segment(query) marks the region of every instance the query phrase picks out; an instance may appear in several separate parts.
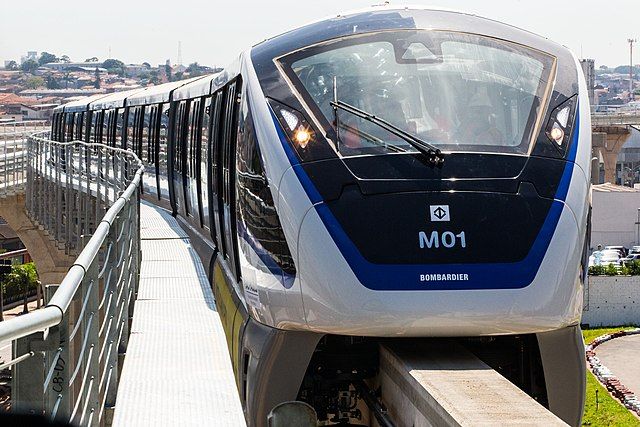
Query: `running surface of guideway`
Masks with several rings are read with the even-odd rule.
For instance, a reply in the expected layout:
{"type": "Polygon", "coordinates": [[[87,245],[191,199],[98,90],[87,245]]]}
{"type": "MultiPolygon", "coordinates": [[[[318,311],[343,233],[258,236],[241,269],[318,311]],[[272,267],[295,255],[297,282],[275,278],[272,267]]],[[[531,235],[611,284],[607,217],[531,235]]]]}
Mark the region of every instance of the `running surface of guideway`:
{"type": "MultiPolygon", "coordinates": [[[[26,209],[30,218],[57,243],[78,257],[60,284],[47,287],[47,307],[0,324],[0,345],[12,343],[12,360],[0,362],[0,369],[12,368],[12,411],[22,411],[77,425],[103,425],[132,426],[217,425],[240,426],[245,424],[224,334],[204,268],[185,233],[169,213],[158,207],[140,202],[141,162],[131,152],[96,144],[54,142],[41,137],[29,137],[25,152],[26,209]]],[[[387,407],[384,425],[401,426],[504,424],[563,425],[562,421],[476,357],[456,347],[405,347],[388,345],[381,349],[382,404],[387,407]]],[[[259,425],[281,426],[275,417],[259,425]]]]}

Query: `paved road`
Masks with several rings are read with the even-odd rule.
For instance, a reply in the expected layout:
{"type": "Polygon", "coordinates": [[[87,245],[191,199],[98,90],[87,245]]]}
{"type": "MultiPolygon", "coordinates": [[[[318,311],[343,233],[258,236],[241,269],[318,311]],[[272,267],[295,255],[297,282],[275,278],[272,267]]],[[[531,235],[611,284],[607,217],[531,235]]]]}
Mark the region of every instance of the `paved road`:
{"type": "Polygon", "coordinates": [[[635,393],[640,395],[640,363],[638,363],[640,355],[640,335],[633,335],[616,338],[601,345],[596,348],[596,353],[604,365],[611,370],[614,375],[619,378],[621,382],[635,393]]]}

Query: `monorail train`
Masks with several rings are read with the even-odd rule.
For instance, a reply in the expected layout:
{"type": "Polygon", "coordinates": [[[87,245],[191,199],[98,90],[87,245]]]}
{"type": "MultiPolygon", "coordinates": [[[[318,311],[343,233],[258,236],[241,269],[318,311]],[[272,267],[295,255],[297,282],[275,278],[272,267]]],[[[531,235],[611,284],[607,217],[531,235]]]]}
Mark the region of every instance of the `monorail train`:
{"type": "Polygon", "coordinates": [[[290,31],[247,49],[222,73],[128,92],[96,96],[57,108],[51,130],[56,140],[98,142],[134,150],[146,165],[143,194],[147,199],[170,209],[186,228],[207,268],[225,330],[240,396],[249,426],[265,426],[267,413],[279,402],[301,400],[313,405],[322,424],[360,422],[353,408],[354,384],[376,379],[379,343],[391,340],[453,338],[571,425],[580,424],[585,384],[584,352],[580,324],[590,206],[589,185],[591,144],[589,107],[585,83],[578,60],[568,49],[530,32],[474,15],[449,11],[385,6],[337,16],[290,31]]]}

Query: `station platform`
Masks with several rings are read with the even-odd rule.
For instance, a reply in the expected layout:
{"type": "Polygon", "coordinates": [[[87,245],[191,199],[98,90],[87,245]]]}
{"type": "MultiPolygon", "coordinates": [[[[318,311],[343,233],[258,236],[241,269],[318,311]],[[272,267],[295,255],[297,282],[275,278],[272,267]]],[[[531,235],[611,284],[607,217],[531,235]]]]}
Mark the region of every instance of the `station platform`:
{"type": "Polygon", "coordinates": [[[140,282],[129,342],[120,378],[113,422],[113,426],[200,426],[205,425],[228,426],[244,426],[245,422],[234,378],[225,336],[205,270],[186,234],[168,212],[144,201],[141,205],[141,239],[142,261],[140,282]]]}

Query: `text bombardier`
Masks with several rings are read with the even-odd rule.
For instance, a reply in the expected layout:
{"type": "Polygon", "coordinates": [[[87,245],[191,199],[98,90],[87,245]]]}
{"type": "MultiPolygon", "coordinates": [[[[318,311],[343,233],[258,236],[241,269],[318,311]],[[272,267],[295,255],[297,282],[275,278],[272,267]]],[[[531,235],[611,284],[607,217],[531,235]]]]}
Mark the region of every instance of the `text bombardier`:
{"type": "Polygon", "coordinates": [[[420,281],[469,281],[469,275],[467,274],[420,274],[420,281]]]}

